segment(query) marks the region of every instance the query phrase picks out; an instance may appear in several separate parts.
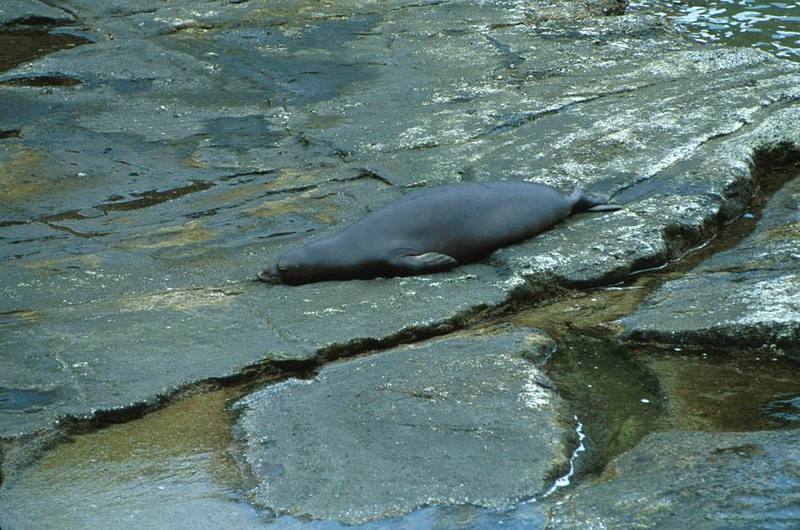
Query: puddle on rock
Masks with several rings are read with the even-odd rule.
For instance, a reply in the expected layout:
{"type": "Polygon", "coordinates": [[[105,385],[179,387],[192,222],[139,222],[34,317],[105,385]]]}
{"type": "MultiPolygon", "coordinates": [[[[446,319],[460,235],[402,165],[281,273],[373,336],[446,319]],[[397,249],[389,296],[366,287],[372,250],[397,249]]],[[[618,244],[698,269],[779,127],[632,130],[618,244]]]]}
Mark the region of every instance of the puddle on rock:
{"type": "Polygon", "coordinates": [[[52,402],[55,398],[53,391],[38,391],[15,388],[8,388],[0,387],[0,410],[27,410],[36,407],[42,407],[52,402]]]}
{"type": "MultiPolygon", "coordinates": [[[[55,530],[91,528],[118,529],[162,529],[167,521],[170,528],[341,530],[357,528],[375,530],[431,528],[495,528],[498,524],[513,523],[509,528],[544,528],[544,511],[537,503],[523,503],[511,511],[499,512],[467,506],[422,508],[404,516],[377,521],[358,526],[349,526],[333,521],[316,521],[285,516],[275,516],[252,507],[242,495],[246,485],[231,451],[234,443],[232,432],[234,418],[226,406],[251,390],[252,383],[190,396],[140,418],[72,437],[47,450],[35,462],[15,471],[0,487],[0,528],[55,530]]],[[[5,460],[27,461],[31,455],[14,455],[25,450],[7,446],[5,460]]]]}
{"type": "MultiPolygon", "coordinates": [[[[659,380],[667,409],[660,420],[659,430],[690,430],[719,432],[771,430],[791,426],[791,418],[768,412],[789,397],[800,395],[800,365],[787,358],[768,355],[755,356],[751,353],[726,355],[694,354],[690,356],[664,356],[657,353],[642,354],[639,359],[659,380]]],[[[795,410],[795,423],[799,419],[795,410]]]]}
{"type": "Polygon", "coordinates": [[[800,425],[800,395],[793,396],[771,402],[764,407],[764,411],[766,415],[775,420],[794,426],[800,425]]]}
{"type": "MultiPolygon", "coordinates": [[[[0,524],[4,528],[66,529],[71,528],[161,528],[167,519],[173,528],[210,527],[224,529],[292,529],[313,530],[424,528],[544,528],[546,524],[545,503],[525,501],[509,511],[499,512],[471,507],[423,508],[407,515],[352,528],[332,521],[313,521],[283,516],[276,517],[251,506],[241,492],[248,487],[232,454],[234,417],[226,407],[253,388],[251,383],[186,397],[141,418],[76,436],[55,446],[23,470],[18,469],[0,486],[0,524]]],[[[587,450],[577,458],[575,479],[600,470],[609,459],[635,445],[647,433],[659,430],[749,430],[779,428],[799,419],[800,365],[785,360],[669,355],[653,351],[631,351],[612,338],[575,334],[560,338],[560,348],[548,364],[548,372],[562,395],[570,401],[584,428],[587,450]]],[[[5,454],[7,462],[17,458],[10,449],[5,454]]]]}
{"type": "Polygon", "coordinates": [[[659,381],[656,376],[634,359],[624,346],[609,340],[583,336],[572,336],[559,342],[559,349],[547,365],[548,374],[555,384],[559,394],[571,404],[574,413],[583,425],[586,450],[575,462],[577,477],[592,472],[600,471],[609,459],[632,447],[644,436],[656,428],[658,418],[664,413],[665,405],[661,399],[659,381]]]}
{"type": "MultiPolygon", "coordinates": [[[[232,441],[231,427],[232,419],[225,409],[226,402],[239,396],[236,390],[224,389],[188,397],[139,419],[74,437],[46,452],[24,472],[8,476],[0,491],[0,525],[4,528],[64,529],[71,528],[163,528],[167,520],[173,528],[196,527],[244,529],[261,527],[259,513],[238,497],[241,489],[239,468],[227,451],[232,441]]],[[[12,449],[5,454],[6,461],[15,458],[12,449]]]]}
{"type": "MultiPolygon", "coordinates": [[[[552,327],[553,321],[564,316],[542,315],[539,308],[516,316],[513,321],[518,325],[545,326],[558,343],[558,349],[546,366],[548,375],[554,383],[559,394],[567,400],[583,426],[585,451],[575,461],[576,480],[600,471],[611,459],[632,448],[646,435],[655,431],[676,431],[740,432],[779,429],[795,426],[800,422],[800,364],[786,357],[730,351],[724,354],[661,350],[654,348],[631,347],[622,343],[601,326],[594,327],[597,336],[552,327]]],[[[616,314],[613,304],[597,315],[616,314]]],[[[627,307],[631,301],[617,299],[621,307],[627,307]]],[[[562,312],[566,303],[553,304],[562,312]]],[[[639,293],[628,291],[630,297],[637,298],[639,293]]]]}
{"type": "Polygon", "coordinates": [[[62,49],[74,47],[79,45],[91,43],[89,40],[71,35],[61,34],[52,34],[46,31],[36,30],[24,31],[0,32],[0,72],[8,70],[24,62],[31,61],[48,54],[62,49]]]}

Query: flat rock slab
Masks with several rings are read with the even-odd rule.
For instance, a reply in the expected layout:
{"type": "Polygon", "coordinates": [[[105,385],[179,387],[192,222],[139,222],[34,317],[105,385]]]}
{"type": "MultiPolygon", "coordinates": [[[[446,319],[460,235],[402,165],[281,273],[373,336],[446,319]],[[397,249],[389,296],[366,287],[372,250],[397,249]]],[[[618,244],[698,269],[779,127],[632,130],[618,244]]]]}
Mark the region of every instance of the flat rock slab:
{"type": "Polygon", "coordinates": [[[651,434],[642,440],[637,448],[621,456],[611,463],[599,482],[580,485],[564,500],[559,501],[552,509],[551,526],[557,528],[602,528],[639,529],[662,528],[744,529],[760,528],[787,529],[796,528],[800,517],[800,446],[797,442],[800,432],[794,431],[726,433],[675,432],[651,434]]]}
{"type": "Polygon", "coordinates": [[[732,249],[716,254],[679,279],[669,281],[647,297],[635,312],[622,320],[627,335],[636,340],[685,343],[700,345],[730,346],[739,345],[764,348],[782,347],[787,354],[800,358],[800,177],[784,186],[772,197],[753,233],[732,249]]]}
{"type": "MultiPolygon", "coordinates": [[[[0,327],[0,436],[16,436],[52,427],[58,419],[151,403],[197,381],[234,375],[255,364],[287,360],[323,360],[332,350],[354,352],[449,331],[484,313],[520,299],[540,299],[559,286],[584,286],[619,281],[632,269],[654,265],[684,250],[685,241],[706,237],[717,219],[741,210],[752,188],[751,156],[760,149],[800,144],[800,66],[754,50],[698,46],[681,39],[655,17],[622,15],[617,0],[540,2],[524,0],[443,2],[346,0],[330,3],[307,0],[229,2],[64,0],[55,9],[81,22],[58,31],[82,34],[94,43],[64,49],[0,73],[0,327]],[[576,185],[614,195],[625,211],[577,216],[544,235],[448,273],[415,278],[320,284],[301,288],[271,287],[253,281],[257,272],[289,248],[332,233],[412,189],[448,182],[529,178],[569,191],[576,185]]],[[[35,16],[55,2],[11,3],[5,21],[35,16]]]]}
{"type": "Polygon", "coordinates": [[[0,6],[0,27],[5,26],[31,25],[54,24],[66,24],[75,23],[76,19],[69,9],[61,9],[39,0],[4,0],[2,6],[0,6]]]}
{"type": "Polygon", "coordinates": [[[457,336],[390,350],[372,356],[325,366],[313,380],[292,380],[268,387],[241,400],[237,406],[243,411],[237,425],[238,438],[245,444],[245,458],[259,484],[251,493],[254,502],[279,513],[356,523],[407,513],[425,505],[474,505],[501,509],[542,493],[565,465],[573,430],[565,407],[533,360],[543,360],[555,345],[545,334],[532,329],[504,330],[490,334],[457,336]]]}

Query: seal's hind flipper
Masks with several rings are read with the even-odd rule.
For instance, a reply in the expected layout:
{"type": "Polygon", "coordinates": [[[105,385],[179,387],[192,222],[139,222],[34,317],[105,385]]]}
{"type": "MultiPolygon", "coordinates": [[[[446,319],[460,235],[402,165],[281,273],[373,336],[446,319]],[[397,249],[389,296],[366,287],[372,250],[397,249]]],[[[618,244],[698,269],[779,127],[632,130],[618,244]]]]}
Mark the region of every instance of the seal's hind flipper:
{"type": "Polygon", "coordinates": [[[597,205],[589,208],[585,210],[590,212],[611,211],[615,211],[619,210],[623,208],[623,206],[616,204],[600,204],[602,205],[597,205]]]}
{"type": "Polygon", "coordinates": [[[398,272],[405,274],[420,274],[441,271],[449,269],[458,265],[458,261],[452,257],[444,254],[433,252],[419,254],[408,254],[391,258],[391,265],[396,268],[398,272]]]}
{"type": "Polygon", "coordinates": [[[569,197],[572,213],[576,213],[586,211],[612,211],[621,209],[621,206],[613,204],[608,204],[609,199],[606,195],[595,193],[589,193],[580,188],[576,188],[569,197]]]}

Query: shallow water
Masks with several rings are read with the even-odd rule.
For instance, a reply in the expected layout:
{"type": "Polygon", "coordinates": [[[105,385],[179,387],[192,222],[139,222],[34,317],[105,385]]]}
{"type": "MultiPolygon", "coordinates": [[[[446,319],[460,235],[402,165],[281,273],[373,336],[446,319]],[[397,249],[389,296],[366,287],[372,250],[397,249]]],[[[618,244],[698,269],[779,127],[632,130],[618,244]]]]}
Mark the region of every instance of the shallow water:
{"type": "MultiPolygon", "coordinates": [[[[401,528],[545,528],[548,503],[537,501],[522,503],[508,511],[495,511],[466,506],[423,508],[405,516],[352,527],[329,521],[313,521],[285,516],[275,517],[251,506],[241,492],[248,489],[248,480],[233,455],[236,451],[231,429],[235,419],[228,406],[249,389],[249,384],[188,396],[169,406],[135,420],[75,436],[47,451],[24,472],[8,478],[0,491],[0,506],[14,507],[1,518],[13,528],[129,528],[133,520],[138,528],[161,528],[167,519],[173,528],[264,528],[328,530],[350,528],[381,530],[401,528]]],[[[796,402],[800,393],[800,365],[780,358],[727,356],[685,357],[682,352],[632,351],[614,340],[571,333],[548,364],[548,372],[560,393],[569,400],[584,430],[586,450],[577,455],[574,482],[601,469],[608,460],[634,446],[647,433],[660,430],[696,430],[715,431],[772,429],[799,424],[796,402]]],[[[542,314],[534,310],[519,318],[534,321],[542,314]]],[[[556,501],[564,490],[557,490],[553,496],[556,501]]]]}
{"type": "Polygon", "coordinates": [[[793,0],[773,2],[768,2],[757,0],[631,0],[629,11],[656,13],[667,17],[684,30],[696,41],[706,43],[723,43],[738,46],[756,47],[783,58],[800,61],[800,3],[793,0]]]}
{"type": "Polygon", "coordinates": [[[30,31],[0,32],[0,71],[7,70],[21,63],[33,60],[58,50],[88,43],[88,40],[72,35],[54,33],[38,30],[30,31]]]}
{"type": "MultiPolygon", "coordinates": [[[[16,529],[117,528],[163,528],[168,520],[170,528],[259,528],[260,513],[237,498],[241,485],[236,464],[227,452],[232,440],[229,416],[224,403],[238,395],[230,390],[219,390],[181,400],[170,407],[154,412],[140,419],[72,437],[44,454],[25,473],[6,480],[0,493],[0,506],[8,507],[0,521],[16,529]]],[[[8,451],[7,458],[15,458],[13,451],[8,451]]]]}

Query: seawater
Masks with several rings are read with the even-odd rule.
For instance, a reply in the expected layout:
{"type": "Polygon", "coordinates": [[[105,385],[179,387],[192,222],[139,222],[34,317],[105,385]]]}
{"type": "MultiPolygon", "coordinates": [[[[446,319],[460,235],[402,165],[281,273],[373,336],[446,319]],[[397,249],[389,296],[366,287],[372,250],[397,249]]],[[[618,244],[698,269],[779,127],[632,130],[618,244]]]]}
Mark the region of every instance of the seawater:
{"type": "Polygon", "coordinates": [[[706,43],[722,43],[740,46],[750,46],[759,48],[783,58],[800,61],[800,2],[793,0],[782,2],[767,2],[755,0],[630,0],[629,12],[646,12],[660,14],[670,19],[680,28],[686,31],[696,41],[706,43]]]}

